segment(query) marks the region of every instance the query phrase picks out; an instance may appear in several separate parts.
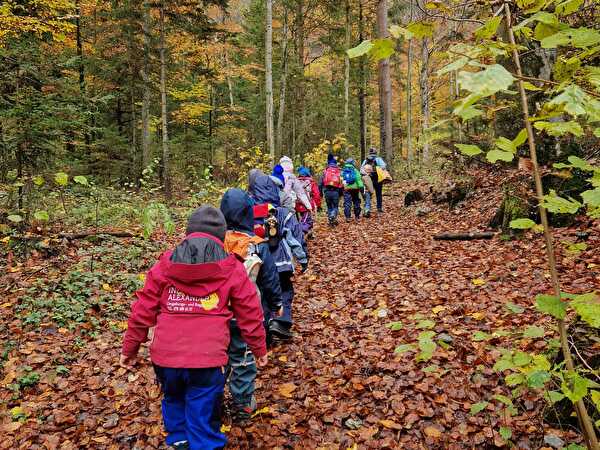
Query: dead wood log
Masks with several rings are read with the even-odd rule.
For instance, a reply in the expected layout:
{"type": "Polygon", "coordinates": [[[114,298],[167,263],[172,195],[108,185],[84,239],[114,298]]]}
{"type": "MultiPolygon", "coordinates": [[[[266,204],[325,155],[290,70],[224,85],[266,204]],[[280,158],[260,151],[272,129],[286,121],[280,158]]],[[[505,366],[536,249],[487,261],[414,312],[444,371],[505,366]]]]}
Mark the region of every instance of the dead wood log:
{"type": "Polygon", "coordinates": [[[472,240],[487,239],[491,239],[497,234],[494,232],[467,232],[465,233],[442,233],[438,234],[433,237],[434,240],[448,240],[452,241],[457,240],[472,240]]]}

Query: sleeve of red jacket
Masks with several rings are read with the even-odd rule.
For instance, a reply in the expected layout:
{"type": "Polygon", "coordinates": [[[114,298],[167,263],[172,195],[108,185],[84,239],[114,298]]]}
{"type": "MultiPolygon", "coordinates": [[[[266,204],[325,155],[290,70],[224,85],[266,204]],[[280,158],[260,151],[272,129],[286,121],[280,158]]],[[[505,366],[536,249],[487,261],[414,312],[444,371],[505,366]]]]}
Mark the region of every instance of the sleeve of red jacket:
{"type": "Polygon", "coordinates": [[[312,196],[313,200],[318,208],[322,207],[321,206],[321,197],[319,188],[316,182],[312,181],[312,196]]]}
{"type": "Polygon", "coordinates": [[[147,340],[148,332],[149,328],[155,326],[159,309],[162,286],[156,276],[157,264],[147,273],[145,284],[143,288],[135,293],[137,300],[132,304],[130,316],[128,322],[128,327],[124,337],[122,349],[122,354],[128,356],[135,356],[137,353],[141,344],[147,340]]]}
{"type": "Polygon", "coordinates": [[[237,266],[237,272],[234,279],[238,279],[241,281],[235,284],[231,291],[230,304],[244,340],[247,344],[255,357],[262,357],[267,353],[266,342],[266,335],[263,323],[264,318],[261,304],[254,284],[248,277],[241,263],[237,266]]]}

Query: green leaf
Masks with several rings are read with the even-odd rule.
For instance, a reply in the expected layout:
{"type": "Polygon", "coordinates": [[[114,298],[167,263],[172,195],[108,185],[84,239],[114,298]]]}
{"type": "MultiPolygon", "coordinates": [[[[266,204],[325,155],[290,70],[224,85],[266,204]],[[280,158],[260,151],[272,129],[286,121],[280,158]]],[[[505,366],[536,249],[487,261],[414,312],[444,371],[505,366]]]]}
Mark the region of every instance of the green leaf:
{"type": "Polygon", "coordinates": [[[596,137],[600,138],[600,127],[595,129],[594,129],[593,133],[596,137]]]}
{"type": "Polygon", "coordinates": [[[594,29],[583,27],[578,28],[570,29],[570,33],[571,41],[572,45],[578,48],[586,48],[597,45],[600,41],[600,32],[594,29]]]}
{"type": "Polygon", "coordinates": [[[493,396],[494,399],[502,403],[507,406],[512,406],[513,404],[512,400],[504,395],[498,394],[493,396]]]}
{"type": "Polygon", "coordinates": [[[513,144],[512,141],[504,137],[499,137],[494,143],[498,148],[507,152],[514,153],[516,152],[516,149],[513,144]]]}
{"type": "Polygon", "coordinates": [[[23,217],[17,214],[13,214],[13,215],[6,216],[8,220],[14,223],[18,223],[23,221],[23,217]]]}
{"type": "Polygon", "coordinates": [[[537,296],[536,297],[536,306],[539,311],[546,313],[560,320],[564,319],[566,315],[566,304],[555,296],[542,294],[537,296]]]}
{"type": "Polygon", "coordinates": [[[512,429],[508,427],[501,426],[499,430],[499,433],[502,438],[506,441],[508,441],[512,436],[512,429]]]}
{"type": "Polygon", "coordinates": [[[600,328],[600,298],[594,293],[589,293],[587,294],[577,295],[570,303],[570,305],[578,314],[581,318],[591,326],[596,328],[600,328]]]}
{"type": "Polygon", "coordinates": [[[468,156],[474,156],[482,153],[482,151],[477,145],[465,144],[455,144],[455,148],[456,146],[462,154],[468,156]]]}
{"type": "Polygon", "coordinates": [[[586,98],[586,94],[578,86],[571,84],[564,89],[562,93],[548,102],[549,106],[563,107],[564,111],[574,116],[577,116],[586,114],[586,110],[584,106],[586,98]]]}
{"type": "Polygon", "coordinates": [[[600,207],[600,187],[590,190],[585,191],[581,194],[584,204],[594,208],[596,207],[600,207]]]}
{"type": "Polygon", "coordinates": [[[415,349],[415,345],[413,344],[401,344],[395,348],[394,353],[399,354],[406,353],[404,352],[414,351],[415,349]]]}
{"type": "Polygon", "coordinates": [[[506,303],[505,306],[509,311],[516,314],[520,314],[524,312],[525,310],[522,306],[514,304],[509,302],[510,303],[506,303]]]}
{"type": "Polygon", "coordinates": [[[526,90],[535,91],[539,91],[544,90],[541,88],[536,86],[530,82],[525,81],[523,82],[523,86],[526,90]]]}
{"type": "Polygon", "coordinates": [[[466,97],[456,102],[453,110],[453,114],[459,116],[464,120],[468,120],[472,118],[477,116],[482,115],[482,111],[473,106],[479,100],[485,96],[477,94],[471,94],[466,97]]]}
{"type": "Polygon", "coordinates": [[[433,24],[426,22],[413,22],[407,26],[407,30],[416,38],[422,38],[431,37],[433,34],[434,28],[433,24]]]}
{"type": "Polygon", "coordinates": [[[377,61],[388,58],[395,53],[395,42],[388,38],[384,38],[382,39],[377,39],[372,41],[372,46],[369,52],[370,56],[377,61]]]}
{"type": "Polygon", "coordinates": [[[66,173],[62,172],[59,172],[55,174],[54,180],[57,185],[62,186],[66,186],[68,182],[68,176],[66,173]]]}
{"type": "Polygon", "coordinates": [[[541,205],[549,211],[553,213],[562,213],[575,214],[581,208],[582,204],[572,198],[566,199],[558,196],[554,190],[551,190],[549,194],[543,197],[541,205]]]}
{"type": "Polygon", "coordinates": [[[424,340],[432,340],[432,338],[436,335],[435,331],[424,331],[420,333],[419,334],[418,339],[419,341],[424,340]]]}
{"type": "Polygon", "coordinates": [[[404,352],[414,351],[415,349],[415,345],[413,344],[401,344],[395,348],[394,353],[399,354],[406,353],[404,352]]]}
{"type": "Polygon", "coordinates": [[[548,400],[553,404],[560,401],[565,398],[565,395],[558,391],[548,391],[547,394],[547,400],[548,400]]]}
{"type": "Polygon", "coordinates": [[[561,391],[573,404],[580,400],[587,395],[588,389],[588,380],[582,377],[576,372],[568,372],[561,383],[561,391]]]}
{"type": "Polygon", "coordinates": [[[551,377],[550,372],[538,370],[528,374],[527,379],[527,383],[530,388],[539,389],[544,388],[545,384],[550,381],[551,377]]]}
{"type": "Polygon", "coordinates": [[[366,40],[362,42],[357,46],[348,50],[347,51],[348,57],[352,59],[352,58],[356,58],[362,56],[366,54],[370,51],[373,46],[373,44],[370,40],[366,40]]]}
{"type": "Polygon", "coordinates": [[[519,218],[521,219],[516,219],[512,220],[509,224],[509,227],[515,229],[529,229],[535,226],[536,224],[533,220],[525,218],[519,218]]]}
{"type": "Polygon", "coordinates": [[[532,357],[529,354],[522,351],[517,351],[513,357],[512,359],[513,359],[514,364],[518,367],[522,367],[527,365],[532,361],[532,357]]]}
{"type": "Polygon", "coordinates": [[[559,31],[559,32],[545,38],[541,40],[540,44],[542,48],[547,49],[552,48],[556,48],[559,46],[563,46],[568,45],[571,41],[570,34],[566,31],[559,31]]]}
{"type": "Polygon", "coordinates": [[[78,184],[82,185],[89,186],[89,185],[88,181],[86,177],[81,175],[80,175],[73,177],[73,181],[78,184]]]}
{"type": "Polygon", "coordinates": [[[512,85],[515,80],[511,73],[506,70],[502,65],[494,64],[481,71],[475,73],[462,71],[458,75],[458,80],[460,87],[476,94],[486,97],[494,94],[500,91],[506,90],[512,85]]]}
{"type": "Polygon", "coordinates": [[[488,39],[495,35],[498,27],[502,20],[502,16],[496,16],[489,20],[482,26],[475,30],[475,36],[479,39],[488,39]]]}
{"type": "MultiPolygon", "coordinates": [[[[565,447],[565,450],[587,450],[587,447],[582,446],[577,444],[572,443],[565,447]]],[[[598,427],[599,425],[598,421],[594,424],[598,427]]]]}
{"type": "Polygon", "coordinates": [[[436,72],[437,76],[440,76],[445,74],[451,72],[458,70],[462,68],[469,63],[470,59],[466,56],[462,56],[449,64],[445,66],[436,72]]]}
{"type": "Polygon", "coordinates": [[[415,328],[420,329],[430,329],[434,327],[435,326],[435,322],[431,320],[427,319],[421,321],[416,324],[415,328]]]}
{"type": "Polygon", "coordinates": [[[45,180],[43,177],[38,175],[38,176],[33,177],[32,182],[37,186],[41,186],[44,184],[45,180]]]}
{"type": "Polygon", "coordinates": [[[568,161],[572,164],[572,167],[582,170],[587,171],[593,171],[596,169],[591,164],[584,160],[574,155],[572,155],[568,157],[568,161]]]}
{"type": "Polygon", "coordinates": [[[520,373],[513,373],[504,378],[507,385],[511,387],[514,386],[522,384],[526,381],[524,375],[520,373]]]}
{"type": "Polygon", "coordinates": [[[532,368],[538,370],[546,371],[550,371],[552,366],[544,354],[538,354],[533,356],[533,359],[532,368]]]}
{"type": "Polygon", "coordinates": [[[556,7],[556,13],[560,15],[568,15],[573,13],[577,11],[582,4],[583,4],[584,0],[567,0],[558,4],[556,7]]]}
{"type": "Polygon", "coordinates": [[[407,29],[397,25],[392,25],[389,29],[390,33],[394,38],[399,39],[402,35],[406,40],[412,39],[413,35],[413,33],[408,30],[407,29]]]}
{"type": "Polygon", "coordinates": [[[391,329],[393,331],[397,331],[402,329],[403,328],[403,324],[401,322],[397,321],[396,322],[392,322],[387,324],[386,327],[391,329]]]}
{"type": "Polygon", "coordinates": [[[513,153],[500,150],[493,149],[486,154],[486,158],[489,162],[494,163],[495,163],[499,160],[507,162],[511,162],[514,158],[514,154],[513,153]]]}
{"type": "Polygon", "coordinates": [[[519,147],[524,144],[527,140],[528,136],[527,130],[526,129],[522,129],[517,135],[513,141],[512,142],[515,149],[519,147]]]}
{"type": "Polygon", "coordinates": [[[544,131],[550,136],[559,137],[564,135],[570,133],[578,137],[583,136],[583,130],[581,126],[576,122],[572,121],[564,122],[553,122],[539,121],[534,124],[535,128],[539,130],[544,131]]]}
{"type": "Polygon", "coordinates": [[[481,331],[477,331],[473,333],[473,335],[472,340],[478,342],[487,340],[491,338],[491,335],[481,331]]]}
{"type": "Polygon", "coordinates": [[[47,211],[39,210],[41,211],[36,211],[34,214],[34,218],[39,221],[49,221],[49,216],[47,211]]]}
{"type": "Polygon", "coordinates": [[[433,373],[437,371],[438,371],[439,367],[438,365],[432,364],[422,369],[423,372],[428,373],[433,373]]]}
{"type": "Polygon", "coordinates": [[[472,405],[470,409],[470,413],[471,415],[475,415],[482,411],[488,406],[489,402],[485,401],[481,402],[479,402],[472,405]]]}
{"type": "Polygon", "coordinates": [[[529,338],[539,338],[544,336],[545,332],[545,330],[541,327],[533,325],[529,325],[525,330],[523,334],[524,337],[529,338]]]}
{"type": "Polygon", "coordinates": [[[514,363],[511,358],[505,359],[507,358],[503,358],[499,360],[498,360],[493,367],[493,370],[497,372],[501,372],[501,371],[514,369],[516,367],[514,363]]]}

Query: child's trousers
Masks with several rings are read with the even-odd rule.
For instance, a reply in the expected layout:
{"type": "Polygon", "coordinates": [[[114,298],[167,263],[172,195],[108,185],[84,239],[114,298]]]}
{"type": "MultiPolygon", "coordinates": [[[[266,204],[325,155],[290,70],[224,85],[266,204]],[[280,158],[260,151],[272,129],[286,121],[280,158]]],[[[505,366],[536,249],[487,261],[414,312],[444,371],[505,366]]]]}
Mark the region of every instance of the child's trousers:
{"type": "Polygon", "coordinates": [[[282,294],[281,296],[283,313],[282,316],[275,318],[275,320],[287,328],[290,329],[292,325],[292,306],[294,294],[293,279],[294,272],[287,271],[285,272],[280,272],[279,276],[282,294]]]}
{"type": "Polygon", "coordinates": [[[230,325],[231,340],[228,350],[229,362],[227,366],[226,373],[228,378],[229,388],[234,404],[234,408],[242,409],[251,405],[253,396],[255,389],[255,381],[257,374],[256,360],[241,336],[241,332],[235,320],[231,320],[230,325]]]}
{"type": "Polygon", "coordinates": [[[225,379],[222,367],[212,368],[193,369],[160,367],[155,365],[155,371],[163,393],[162,410],[164,423],[167,434],[166,443],[170,445],[182,441],[187,441],[191,450],[198,450],[221,449],[226,445],[227,440],[224,434],[220,432],[221,424],[221,412],[225,379]]]}
{"type": "Polygon", "coordinates": [[[327,207],[328,213],[329,220],[336,219],[338,215],[340,196],[340,190],[336,188],[324,188],[324,195],[327,207]]]}
{"type": "Polygon", "coordinates": [[[351,218],[352,209],[356,218],[360,218],[361,210],[360,191],[357,189],[353,189],[349,190],[344,190],[344,214],[347,219],[351,218]]]}

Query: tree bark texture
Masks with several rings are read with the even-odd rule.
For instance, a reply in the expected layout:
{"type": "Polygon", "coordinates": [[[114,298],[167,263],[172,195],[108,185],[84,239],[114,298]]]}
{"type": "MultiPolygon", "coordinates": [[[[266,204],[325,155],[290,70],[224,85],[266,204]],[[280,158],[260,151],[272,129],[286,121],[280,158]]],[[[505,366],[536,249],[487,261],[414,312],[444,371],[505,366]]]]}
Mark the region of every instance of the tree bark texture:
{"type": "Polygon", "coordinates": [[[266,132],[267,148],[272,164],[275,160],[274,126],[273,117],[273,91],[272,68],[272,0],[266,0],[266,18],[265,51],[265,83],[266,105],[266,132]]]}
{"type": "Polygon", "coordinates": [[[168,131],[167,99],[166,90],[166,53],[165,30],[165,18],[164,3],[161,3],[160,8],[160,80],[161,102],[162,137],[163,169],[163,186],[166,199],[170,200],[172,196],[170,166],[170,157],[168,131]]]}
{"type": "MultiPolygon", "coordinates": [[[[390,70],[390,60],[387,58],[379,61],[378,65],[379,73],[379,78],[378,82],[379,86],[380,122],[380,140],[382,150],[390,165],[393,159],[392,124],[392,94],[390,70]]],[[[387,20],[388,12],[387,0],[379,0],[377,11],[377,20],[378,38],[382,39],[389,37],[387,20]]]]}

